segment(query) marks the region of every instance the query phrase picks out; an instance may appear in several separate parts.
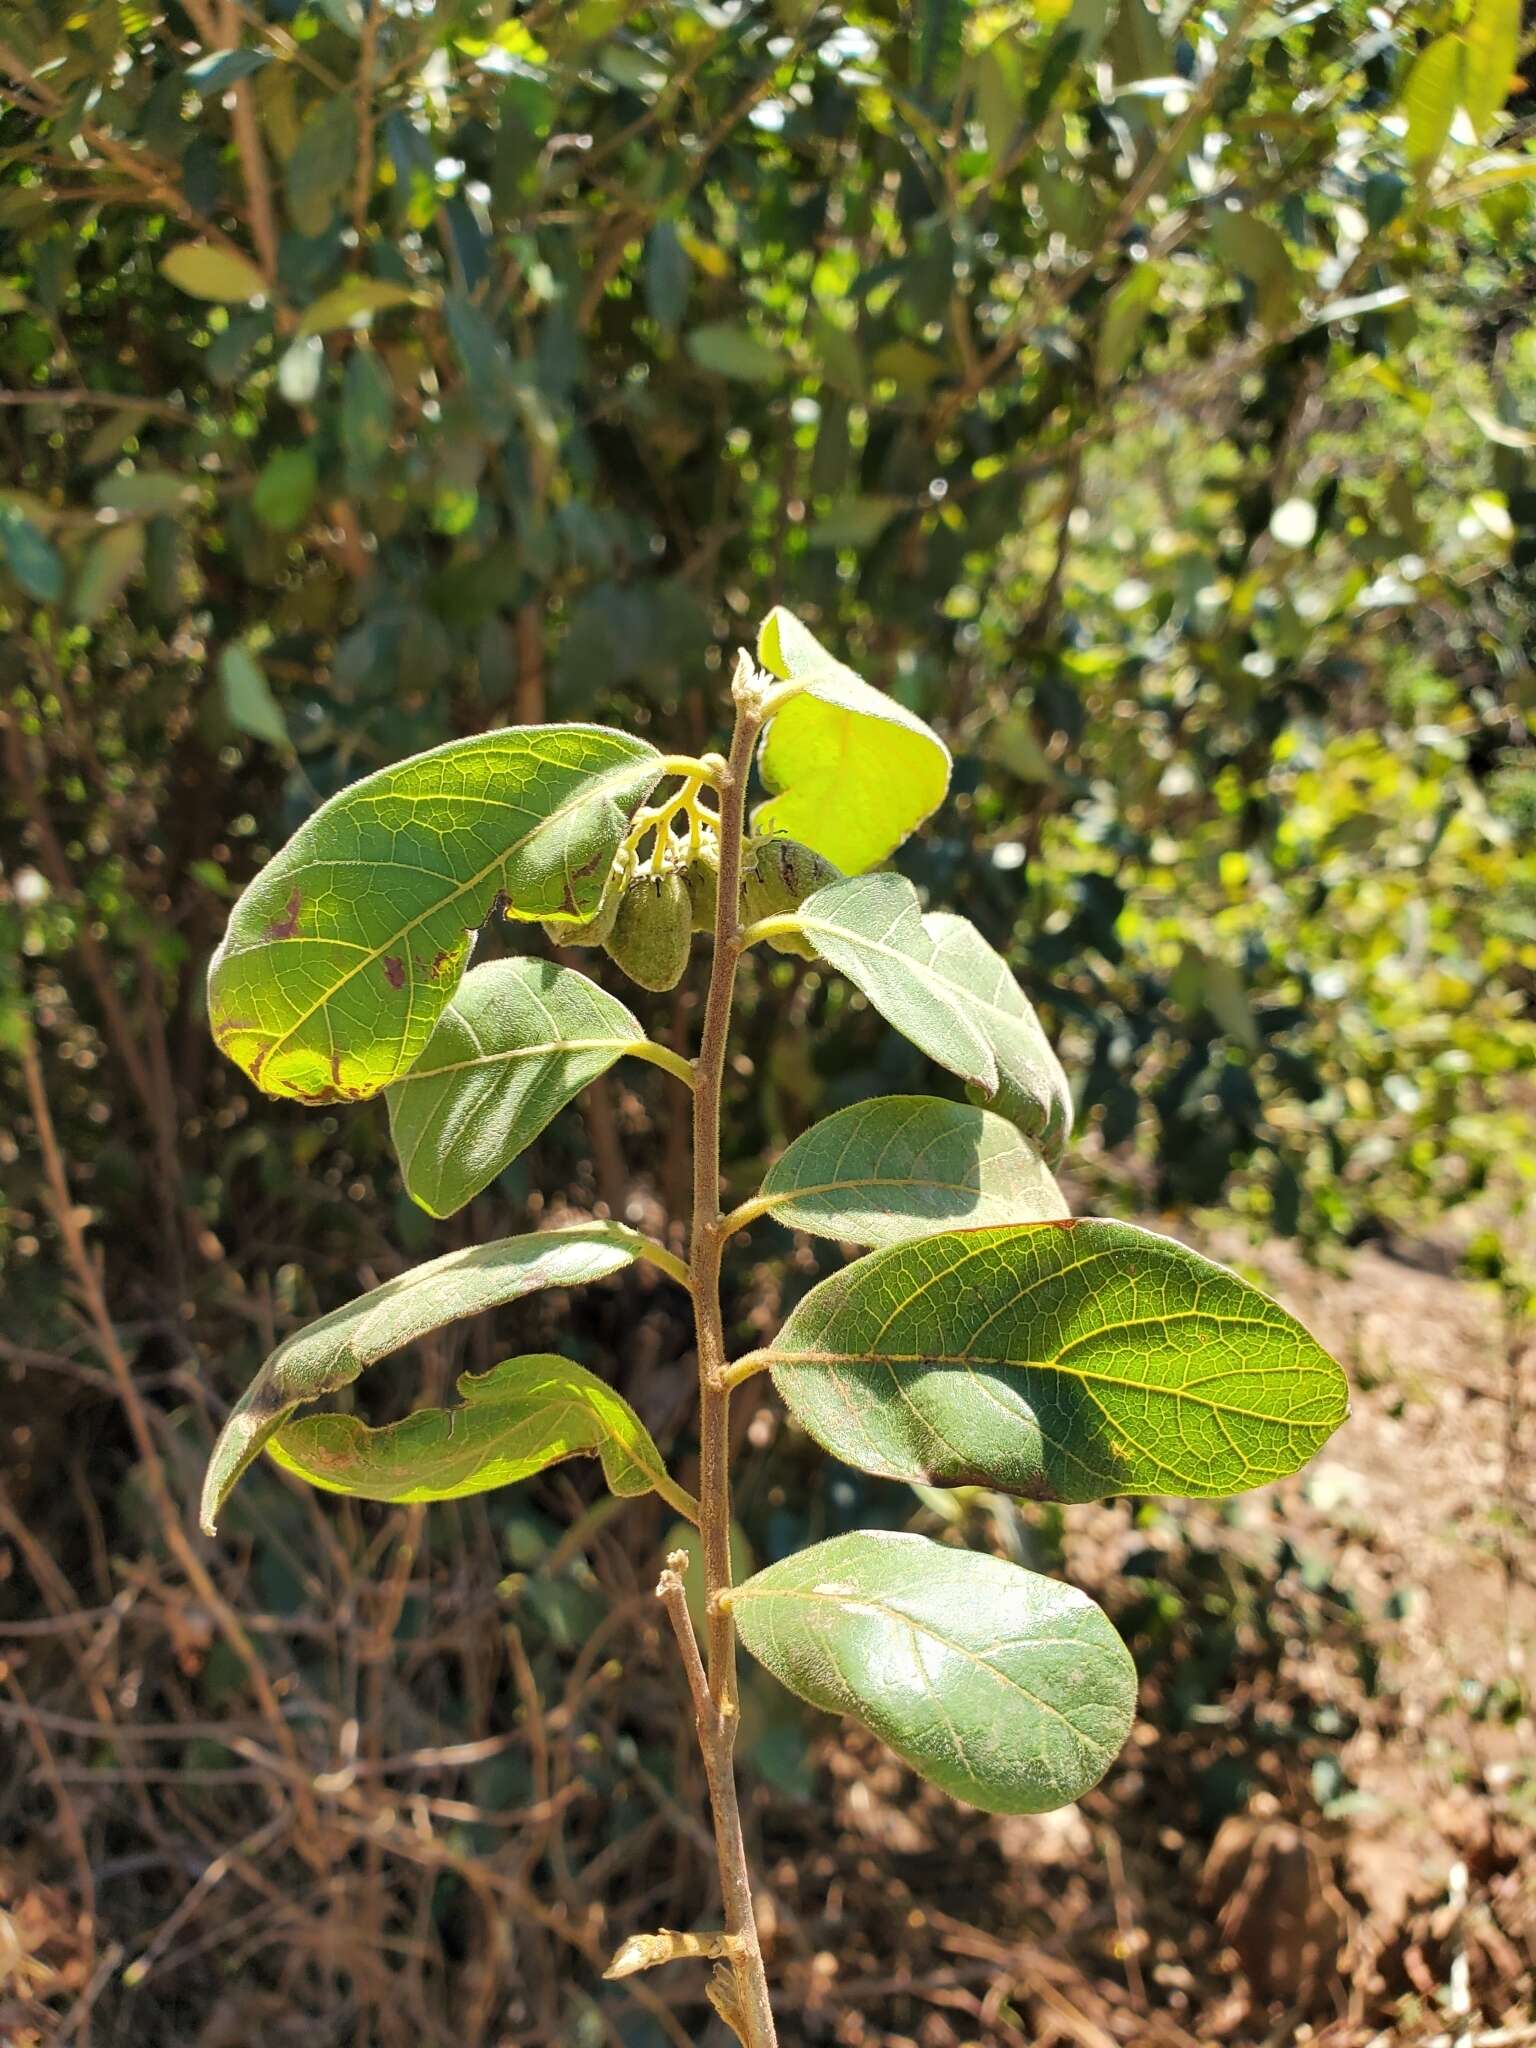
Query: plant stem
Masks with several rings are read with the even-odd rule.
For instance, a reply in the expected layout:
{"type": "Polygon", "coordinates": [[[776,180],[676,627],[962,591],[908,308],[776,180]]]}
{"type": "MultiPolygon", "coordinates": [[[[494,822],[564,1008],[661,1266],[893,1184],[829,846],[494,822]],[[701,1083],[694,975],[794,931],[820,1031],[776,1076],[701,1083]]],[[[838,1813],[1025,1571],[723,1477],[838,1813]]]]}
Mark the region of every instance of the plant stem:
{"type": "Polygon", "coordinates": [[[776,2036],[756,1927],[734,1775],[733,1752],[739,1722],[734,1625],[724,1600],[731,1583],[730,1539],[731,1521],[729,1390],[718,1383],[726,1363],[720,1288],[723,1241],[720,1195],[720,1118],[732,1002],[741,949],[739,899],[746,798],[754,745],[762,723],[761,698],[750,670],[736,688],[736,717],[726,774],[720,781],[719,868],[713,959],[695,1073],[693,1128],[693,1216],[690,1246],[700,1398],[700,1522],[708,1607],[706,1693],[696,1701],[699,1738],[710,1795],[727,1931],[736,1941],[733,1964],[741,2031],[748,2048],[776,2048],[776,2036]]]}

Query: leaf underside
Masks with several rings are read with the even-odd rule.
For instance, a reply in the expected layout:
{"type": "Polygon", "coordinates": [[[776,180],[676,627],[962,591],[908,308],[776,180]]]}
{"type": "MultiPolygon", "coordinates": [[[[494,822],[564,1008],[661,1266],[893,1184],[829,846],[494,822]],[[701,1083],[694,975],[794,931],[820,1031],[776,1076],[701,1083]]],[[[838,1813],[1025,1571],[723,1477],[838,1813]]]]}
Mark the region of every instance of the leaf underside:
{"type": "Polygon", "coordinates": [[[1069,1214],[1064,1197],[1034,1148],[1009,1121],[980,1108],[915,1096],[874,1098],[833,1113],[796,1139],[764,1177],[759,1196],[782,1224],[851,1243],[884,1246],[951,1227],[1061,1219],[1069,1214]]]}
{"type": "Polygon", "coordinates": [[[391,1132],[407,1191],[422,1208],[438,1218],[452,1215],[495,1179],[585,1085],[606,1071],[623,1053],[646,1041],[642,1026],[625,1005],[579,972],[541,960],[520,957],[474,967],[464,976],[414,1067],[387,1091],[391,1132]]]}
{"type": "Polygon", "coordinates": [[[968,921],[945,913],[923,914],[915,887],[901,875],[883,873],[834,882],[806,897],[794,919],[822,957],[857,986],[884,1018],[928,1056],[965,1080],[980,1097],[1037,1143],[1049,1164],[1059,1158],[1072,1124],[1070,1086],[1031,1005],[1004,962],[968,921]]]}
{"type": "Polygon", "coordinates": [[[513,918],[581,921],[595,911],[611,865],[635,812],[661,779],[662,758],[645,742],[601,726],[559,725],[516,729],[451,743],[357,782],[322,806],[253,880],[237,902],[209,973],[209,1013],[215,1042],[268,1093],[314,1103],[366,1098],[400,1077],[419,1057],[462,974],[475,930],[498,906],[513,918]]]}
{"type": "Polygon", "coordinates": [[[220,1510],[237,1480],[298,1406],[349,1385],[368,1366],[435,1329],[541,1289],[586,1284],[616,1272],[644,1253],[645,1239],[618,1223],[595,1223],[500,1240],[450,1253],[414,1268],[296,1332],[273,1351],[229,1415],[213,1447],[205,1477],[201,1507],[202,1527],[212,1534],[220,1510]]]}
{"type": "Polygon", "coordinates": [[[732,1591],[731,1608],[745,1646],[781,1681],[812,1704],[862,1721],[926,1778],[973,1805],[998,1813],[1039,1813],[1072,1802],[1098,1782],[1123,1744],[1135,1714],[1136,1672],[1130,1655],[1103,1612],[1079,1590],[990,1556],[946,1548],[918,1535],[858,1531],[818,1544],[762,1571],[732,1591]]]}
{"type": "Polygon", "coordinates": [[[373,1429],[353,1415],[316,1415],[293,1420],[267,1444],[268,1452],[279,1465],[323,1490],[384,1502],[425,1502],[460,1498],[522,1481],[567,1457],[599,1456],[608,1488],[622,1498],[668,1488],[665,1465],[653,1440],[629,1405],[599,1378],[559,1354],[537,1354],[508,1359],[480,1374],[465,1373],[457,1380],[460,1407],[420,1409],[399,1422],[373,1429]]]}
{"type": "Polygon", "coordinates": [[[759,769],[770,795],[753,816],[755,834],[787,837],[813,848],[846,874],[858,874],[884,859],[944,801],[952,765],[947,748],[924,722],[834,658],[793,614],[776,607],[766,618],[759,634],[759,658],[767,672],[801,687],[771,720],[760,750],[759,769]]]}
{"type": "Polygon", "coordinates": [[[1348,1413],[1344,1374],[1293,1317],[1235,1275],[1172,1241],[1127,1224],[1092,1220],[944,1232],[873,1253],[809,1291],[763,1355],[792,1414],[833,1454],[870,1473],[936,1485],[980,1484],[1024,1496],[1073,1502],[1127,1493],[1222,1497],[1287,1476],[1312,1456],[1348,1413]]]}

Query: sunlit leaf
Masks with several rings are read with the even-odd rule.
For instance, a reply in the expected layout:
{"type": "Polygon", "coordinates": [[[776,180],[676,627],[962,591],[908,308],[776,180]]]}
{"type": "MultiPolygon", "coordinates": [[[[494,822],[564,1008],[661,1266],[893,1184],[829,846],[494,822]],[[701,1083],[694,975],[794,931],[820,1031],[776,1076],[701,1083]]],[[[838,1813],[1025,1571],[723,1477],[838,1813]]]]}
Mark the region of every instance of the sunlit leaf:
{"type": "Polygon", "coordinates": [[[625,1005],[579,972],[541,960],[518,957],[471,968],[448,1004],[419,1060],[388,1092],[391,1131],[408,1194],[436,1217],[451,1215],[494,1179],[577,1093],[627,1052],[648,1051],[644,1029],[625,1005]]]}
{"type": "Polygon", "coordinates": [[[578,921],[594,913],[615,854],[635,811],[660,779],[661,758],[646,742],[598,726],[522,727],[450,743],[357,782],[322,806],[253,880],[237,903],[209,974],[209,1011],[215,1042],[267,1092],[312,1101],[359,1099],[376,1093],[414,1065],[458,982],[476,928],[498,903],[514,918],[578,921]]]}
{"type": "Polygon", "coordinates": [[[199,299],[222,304],[245,304],[269,290],[265,279],[255,263],[235,252],[205,243],[184,243],[169,251],[159,264],[163,274],[182,291],[199,299]]]}
{"type": "Polygon", "coordinates": [[[1463,31],[1463,102],[1474,129],[1480,133],[1488,129],[1504,106],[1514,81],[1519,55],[1521,0],[1476,0],[1463,31]]]}
{"type": "Polygon", "coordinates": [[[766,1568],[732,1591],[730,1607],[745,1646],[783,1683],[816,1706],[862,1721],[922,1775],[959,1799],[997,1813],[1040,1813],[1075,1801],[1101,1779],[1129,1734],[1137,1698],[1135,1664],[1107,1617],[1086,1593],[998,1558],[945,1547],[919,1535],[856,1531],[821,1543],[766,1568]]]}
{"type": "Polygon", "coordinates": [[[945,799],[951,766],[947,748],[923,721],[834,658],[793,614],[778,606],[764,619],[757,654],[768,673],[798,686],[798,693],[776,711],[760,750],[760,773],[771,795],[754,816],[754,830],[760,834],[781,834],[814,848],[847,874],[857,874],[887,857],[945,799]]]}
{"type": "Polygon", "coordinates": [[[1461,84],[1463,59],[1460,38],[1448,33],[1427,44],[1414,59],[1404,83],[1402,99],[1408,122],[1404,147],[1407,160],[1420,177],[1427,175],[1439,157],[1450,132],[1461,84]]]}
{"type": "Polygon", "coordinates": [[[645,1239],[621,1225],[598,1223],[500,1240],[450,1253],[414,1268],[296,1332],[273,1351],[224,1424],[210,1456],[202,1497],[201,1520],[210,1534],[221,1507],[241,1475],[298,1406],[346,1387],[367,1367],[433,1330],[545,1288],[577,1286],[607,1277],[646,1253],[645,1239]]]}
{"type": "Polygon", "coordinates": [[[1013,1124],[981,1108],[914,1096],[875,1098],[835,1112],[798,1137],[768,1171],[754,1202],[786,1225],[850,1243],[881,1246],[963,1225],[1039,1221],[1068,1216],[1068,1206],[1047,1167],[1013,1124]]]}
{"type": "Polygon", "coordinates": [[[659,1450],[633,1410],[608,1384],[558,1354],[537,1354],[508,1359],[480,1374],[465,1373],[456,1381],[462,1404],[451,1408],[424,1408],[391,1425],[373,1428],[351,1415],[317,1415],[290,1421],[266,1446],[276,1463],[322,1490],[385,1502],[426,1502],[459,1498],[518,1483],[563,1460],[580,1455],[600,1457],[608,1489],[621,1498],[657,1491],[690,1516],[697,1506],[670,1478],[659,1450]]]}
{"type": "Polygon", "coordinates": [[[944,1232],[873,1253],[809,1291],[761,1355],[793,1415],[836,1457],[874,1474],[941,1485],[975,1483],[1035,1498],[1079,1501],[1126,1493],[1221,1497],[1286,1476],[1312,1456],[1347,1414],[1344,1374],[1293,1317],[1235,1275],[1175,1242],[1127,1224],[1091,1220],[944,1232]]]}
{"type": "Polygon", "coordinates": [[[385,280],[353,277],[312,302],[306,310],[298,328],[300,336],[319,335],[348,325],[380,312],[412,303],[417,296],[410,288],[385,280]]]}

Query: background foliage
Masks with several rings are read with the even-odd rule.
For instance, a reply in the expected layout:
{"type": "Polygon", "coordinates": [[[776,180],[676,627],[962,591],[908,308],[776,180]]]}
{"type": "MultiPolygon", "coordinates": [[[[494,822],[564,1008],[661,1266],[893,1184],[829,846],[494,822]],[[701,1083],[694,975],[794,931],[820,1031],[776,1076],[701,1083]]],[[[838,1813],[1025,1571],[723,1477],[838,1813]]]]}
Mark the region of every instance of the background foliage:
{"type": "MultiPolygon", "coordinates": [[[[185,1498],[212,1420],[275,1334],[409,1257],[456,1242],[400,1196],[374,1112],[313,1116],[258,1100],[208,1046],[201,979],[231,896],[323,795],[399,754],[506,722],[608,715],[676,748],[717,744],[725,664],[753,621],[780,599],[951,739],[957,790],[906,869],[984,927],[1037,994],[1075,1080],[1098,1208],[1238,1208],[1260,1229],[1328,1245],[1426,1221],[1493,1186],[1496,1221],[1530,1184],[1529,1074],[1536,1057],[1536,766],[1530,750],[1536,357],[1528,306],[1536,167],[1513,0],[1188,9],[1133,0],[894,4],[437,5],[22,0],[0,24],[0,727],[6,782],[0,895],[1,1271],[16,1422],[12,1514],[29,1515],[82,1428],[91,1514],[59,1541],[64,1582],[121,1591],[101,1560],[122,1545],[180,1584],[136,1445],[85,1367],[17,1056],[35,1026],[48,1100],[174,1498],[185,1498]]],[[[920,1084],[917,1060],[814,969],[771,960],[749,988],[730,1140],[754,1162],[841,1100],[920,1084]]],[[[663,1075],[599,1084],[464,1220],[480,1236],[544,1201],[668,1226],[685,1167],[663,1075]]],[[[592,1359],[625,1335],[629,1393],[653,1426],[686,1427],[667,1312],[630,1297],[580,1325],[592,1359]]],[[[252,1681],[201,1604],[157,1714],[216,1720],[252,1681]]],[[[402,1747],[492,1712],[508,1673],[453,1678],[391,1696],[402,1747]]],[[[804,1288],[810,1255],[764,1233],[738,1275],[745,1320],[804,1288]]],[[[555,1540],[512,1507],[453,1524],[466,1572],[555,1540]]],[[[258,1599],[291,1619],[317,1597],[296,1519],[285,1564],[257,1545],[258,1599]]],[[[258,1647],[343,1718],[358,1702],[303,1633],[258,1647]]],[[[378,1520],[398,1569],[378,1596],[376,1647],[422,1623],[397,1523],[378,1520]]],[[[218,2001],[174,1974],[147,2037],[193,2039],[218,2001]]],[[[558,1673],[588,1624],[572,1611],[528,1623],[558,1673]]],[[[651,1033],[680,1044],[696,1021],[689,990],[645,1009],[651,1033]]],[[[364,1972],[351,1992],[386,2039],[391,1995],[364,1972]]],[[[835,1489],[808,1533],[840,1527],[835,1489]]],[[[261,1511],[299,1516],[273,1480],[261,1511]]],[[[352,1676],[382,1688],[384,1649],[352,1676]]]]}

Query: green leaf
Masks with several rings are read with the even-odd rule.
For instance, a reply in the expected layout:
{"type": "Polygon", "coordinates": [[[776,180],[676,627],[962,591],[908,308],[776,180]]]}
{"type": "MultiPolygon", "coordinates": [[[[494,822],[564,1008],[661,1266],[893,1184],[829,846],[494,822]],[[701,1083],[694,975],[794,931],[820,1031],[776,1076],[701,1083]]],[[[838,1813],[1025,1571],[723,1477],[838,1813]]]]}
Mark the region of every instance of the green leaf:
{"type": "Polygon", "coordinates": [[[1427,44],[1417,55],[1405,79],[1402,100],[1407,117],[1405,157],[1419,178],[1425,178],[1441,154],[1450,131],[1461,86],[1463,58],[1460,38],[1448,33],[1427,44]]]}
{"type": "Polygon", "coordinates": [[[874,1474],[937,1485],[978,1484],[1033,1498],[1079,1501],[1126,1493],[1220,1497],[1287,1476],[1312,1456],[1348,1413],[1344,1374],[1294,1318],[1240,1278],[1176,1243],[1131,1225],[1092,1220],[946,1232],[873,1253],[809,1291],[761,1354],[791,1412],[833,1455],[874,1474]]]}
{"type": "Polygon", "coordinates": [[[1003,960],[967,921],[947,913],[922,914],[915,887],[902,876],[885,873],[832,883],[808,897],[785,923],[804,932],[818,953],[858,986],[882,1016],[929,1057],[967,1081],[997,1111],[1038,1144],[1048,1162],[1058,1158],[1073,1121],[1070,1088],[1032,1007],[1003,960]]]}
{"type": "Polygon", "coordinates": [[[1488,129],[1505,105],[1518,64],[1521,15],[1520,0],[1477,0],[1463,31],[1463,103],[1474,128],[1479,134],[1488,129]]]}
{"type": "Polygon", "coordinates": [[[85,555],[71,596],[70,615],[80,623],[95,624],[117,599],[142,562],[144,553],[144,527],[136,521],[114,525],[93,542],[85,555]]]}
{"type": "Polygon", "coordinates": [[[317,488],[318,474],[315,453],[306,447],[279,450],[270,457],[257,479],[251,494],[251,508],[260,522],[273,532],[286,533],[296,530],[307,516],[317,488]]]}
{"type": "Polygon", "coordinates": [[[694,361],[704,370],[737,381],[762,384],[776,383],[788,375],[791,365],[783,354],[758,340],[746,327],[731,323],[711,323],[694,328],[687,336],[686,346],[694,361]]]}
{"type": "Polygon", "coordinates": [[[285,185],[289,213],[301,233],[315,238],[328,229],[336,201],[346,191],[356,170],[358,141],[356,117],[351,96],[340,93],[320,106],[305,122],[286,168],[285,185]]]}
{"type": "Polygon", "coordinates": [[[15,505],[0,503],[0,555],[15,581],[26,594],[41,602],[57,602],[63,593],[65,576],[63,560],[41,530],[15,505]]]}
{"type": "Polygon", "coordinates": [[[1210,244],[1215,253],[1252,287],[1259,317],[1269,328],[1283,327],[1293,317],[1299,298],[1299,279],[1285,239],[1274,227],[1256,215],[1223,207],[1210,221],[1210,244]]]}
{"type": "Polygon", "coordinates": [[[232,1411],[211,1451],[201,1502],[201,1524],[210,1534],[228,1494],[246,1469],[299,1405],[344,1388],[369,1366],[432,1331],[539,1290],[588,1284],[622,1269],[646,1252],[646,1240],[617,1223],[592,1223],[571,1229],[533,1233],[452,1252],[404,1273],[293,1334],[274,1350],[232,1411]]]}
{"type": "Polygon", "coordinates": [[[394,412],[394,386],[376,350],[360,346],[351,353],[343,379],[340,421],[341,442],[349,461],[365,474],[375,468],[389,448],[394,412]]]}
{"type": "Polygon", "coordinates": [[[187,505],[198,490],[198,480],[168,472],[151,470],[137,470],[124,473],[111,473],[99,480],[93,493],[94,502],[101,508],[139,516],[147,516],[176,511],[187,505]]]}
{"type": "Polygon", "coordinates": [[[855,1532],[820,1543],[765,1569],[731,1591],[730,1608],[746,1648],[792,1691],[828,1712],[852,1714],[923,1776],[958,1798],[992,1813],[1039,1813],[1077,1800],[1101,1779],[1129,1734],[1136,1703],[1136,1670],[1130,1654],[1102,1610],[1084,1592],[1001,1559],[948,1548],[915,1534],[855,1532]]]}
{"type": "Polygon", "coordinates": [[[657,324],[670,333],[677,332],[687,305],[692,281],[693,265],[672,220],[664,219],[657,222],[648,235],[645,247],[644,285],[647,309],[657,324]]]}
{"type": "Polygon", "coordinates": [[[313,301],[305,311],[296,331],[300,337],[324,334],[366,319],[377,313],[415,302],[418,296],[408,286],[377,279],[353,277],[313,301]]]}
{"type": "Polygon", "coordinates": [[[661,757],[644,741],[595,725],[528,726],[456,741],[362,779],[324,804],[243,891],[209,973],[210,1019],[216,1043],[268,1093],[311,1101],[362,1099],[386,1087],[416,1063],[458,982],[474,931],[498,903],[516,919],[580,922],[592,915],[632,817],[662,776],[661,757]]]}
{"type": "Polygon", "coordinates": [[[286,722],[258,659],[244,643],[234,642],[225,647],[220,659],[220,683],[225,712],[234,729],[286,750],[291,742],[286,722]]]}
{"type": "Polygon", "coordinates": [[[836,502],[814,522],[807,535],[807,545],[813,548],[862,549],[873,545],[905,502],[901,499],[887,496],[857,496],[836,502]]]}
{"type": "Polygon", "coordinates": [[[1144,261],[1135,265],[1107,301],[1099,331],[1095,359],[1096,372],[1101,385],[1112,385],[1120,379],[1130,361],[1139,338],[1159,294],[1162,278],[1161,267],[1155,263],[1144,261]]]}
{"type": "Polygon", "coordinates": [[[538,959],[515,958],[482,965],[465,975],[414,1067],[387,1091],[391,1132],[408,1194],[427,1212],[440,1218],[453,1214],[498,1176],[578,1092],[626,1053],[646,1047],[645,1031],[625,1005],[579,972],[538,959]]]}
{"type": "Polygon", "coordinates": [[[542,1353],[508,1359],[481,1374],[465,1373],[456,1382],[463,1405],[451,1408],[424,1408],[389,1426],[371,1428],[354,1416],[318,1415],[290,1422],[266,1447],[277,1464],[322,1490],[384,1502],[424,1502],[459,1498],[518,1483],[563,1460],[580,1455],[600,1457],[607,1486],[619,1498],[658,1492],[695,1520],[698,1504],[672,1482],[656,1445],[631,1407],[603,1381],[563,1356],[542,1353]]]}
{"type": "Polygon", "coordinates": [[[796,1139],[768,1172],[749,1208],[770,1212],[788,1226],[851,1243],[882,1246],[964,1225],[1044,1221],[1068,1217],[1068,1206],[1047,1167],[1013,1125],[986,1110],[924,1097],[893,1096],[873,1099],[833,1113],[796,1139]]]}
{"type": "Polygon", "coordinates": [[[765,618],[759,635],[758,660],[772,675],[797,686],[797,692],[774,714],[763,739],[758,767],[771,797],[757,810],[752,827],[759,835],[785,835],[813,848],[848,874],[857,874],[884,859],[941,804],[948,789],[951,762],[947,748],[923,721],[834,658],[791,612],[776,606],[765,618]]]}
{"type": "Polygon", "coordinates": [[[206,243],[182,243],[168,252],[159,265],[162,274],[179,289],[195,298],[220,304],[245,304],[267,293],[268,285],[257,265],[241,255],[206,243]]]}

